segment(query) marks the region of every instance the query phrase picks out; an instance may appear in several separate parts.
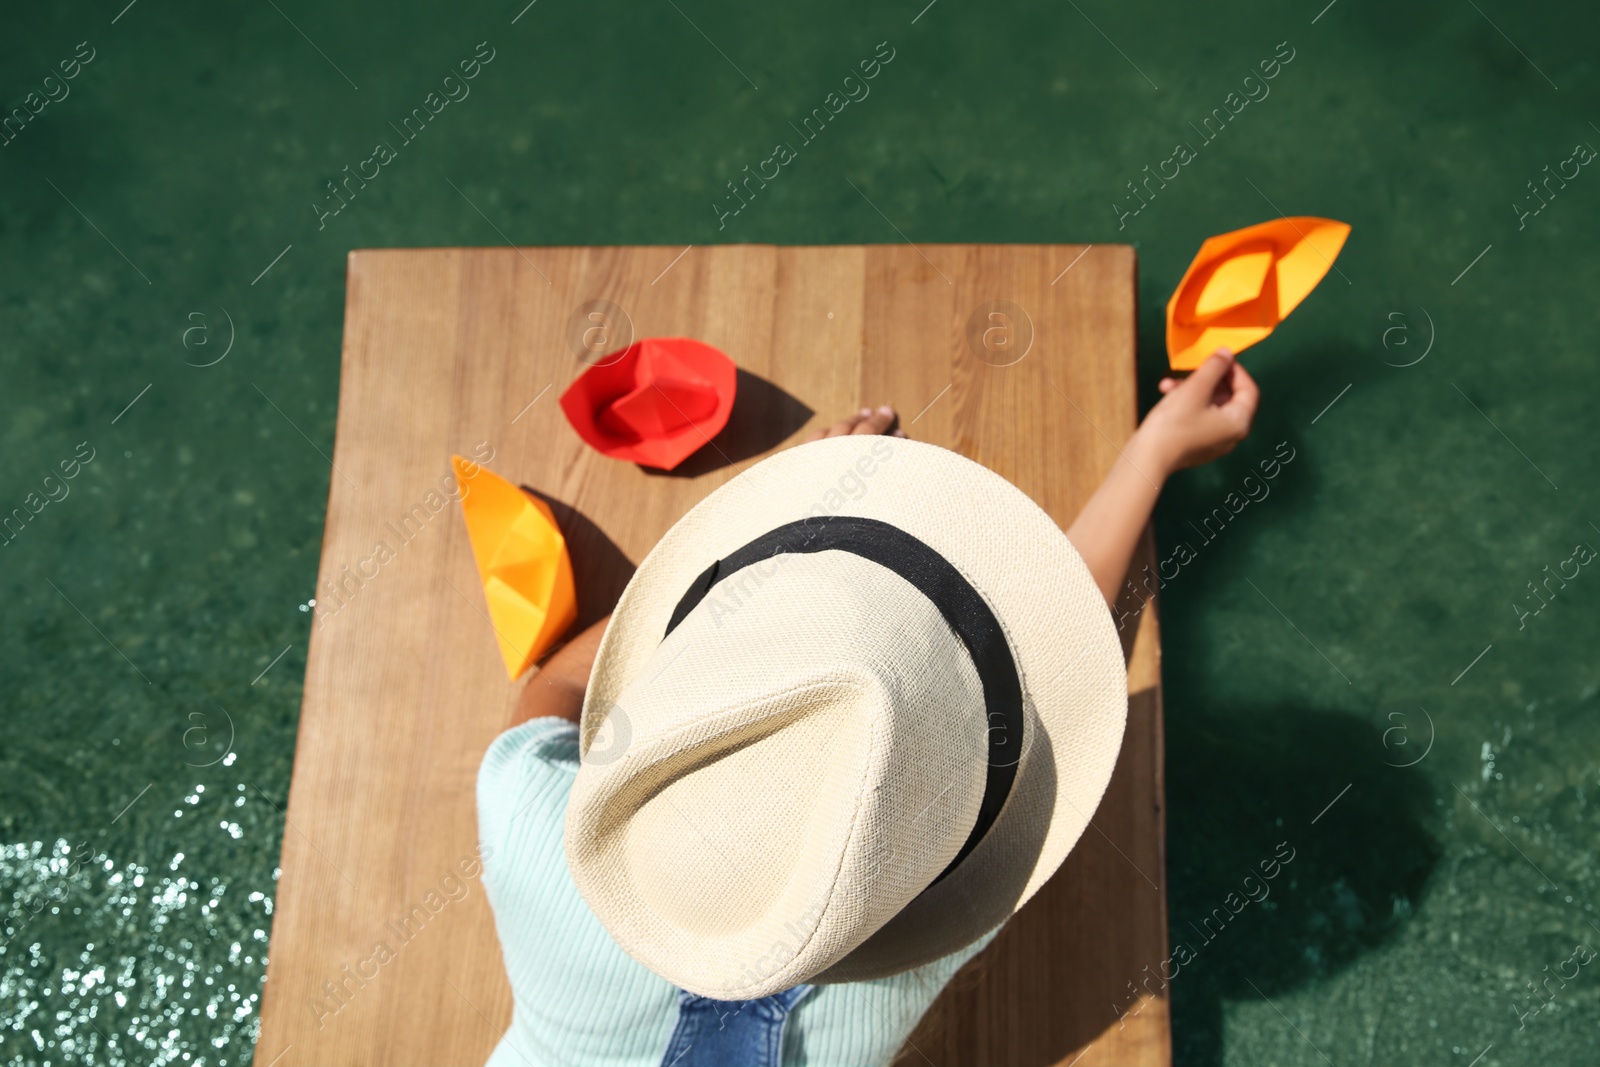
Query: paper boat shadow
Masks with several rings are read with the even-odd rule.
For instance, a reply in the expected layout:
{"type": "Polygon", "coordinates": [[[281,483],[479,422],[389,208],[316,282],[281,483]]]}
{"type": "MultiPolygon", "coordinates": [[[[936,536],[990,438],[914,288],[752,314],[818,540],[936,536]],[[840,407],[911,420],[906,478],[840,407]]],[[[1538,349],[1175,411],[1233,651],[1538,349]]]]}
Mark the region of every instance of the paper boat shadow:
{"type": "Polygon", "coordinates": [[[641,465],[640,469],[647,474],[680,477],[695,477],[738,463],[774,448],[802,427],[812,416],[813,410],[779,387],[741,368],[737,372],[735,400],[727,424],[704,445],[672,470],[666,471],[641,465]]]}
{"type": "Polygon", "coordinates": [[[577,619],[564,637],[572,637],[610,612],[615,606],[636,568],[615,542],[595,523],[574,507],[524,484],[521,488],[548,504],[565,540],[573,571],[577,605],[577,619]]]}

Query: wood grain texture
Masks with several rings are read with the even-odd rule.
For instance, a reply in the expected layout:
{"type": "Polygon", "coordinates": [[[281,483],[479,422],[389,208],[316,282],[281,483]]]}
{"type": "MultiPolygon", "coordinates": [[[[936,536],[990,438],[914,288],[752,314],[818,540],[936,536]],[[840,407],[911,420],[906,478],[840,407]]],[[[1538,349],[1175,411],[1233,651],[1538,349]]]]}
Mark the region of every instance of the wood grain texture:
{"type": "MultiPolygon", "coordinates": [[[[1135,427],[1135,258],[1128,246],[900,246],[791,248],[759,246],[665,247],[363,251],[350,254],[341,389],[327,520],[256,1062],[278,1066],[482,1064],[508,1022],[511,1004],[490,912],[475,872],[474,776],[485,748],[508,723],[518,689],[505,681],[458,508],[444,496],[452,453],[471,456],[550,499],[569,539],[584,621],[603,615],[649,547],[692,505],[762,455],[864,404],[893,403],[913,437],[958,450],[1013,480],[1065,528],[1135,427]],[[694,336],[729,353],[745,372],[731,425],[673,475],[608,460],[580,443],[555,401],[588,359],[632,336],[694,336]],[[601,299],[600,321],[581,314],[601,299]]],[[[1167,956],[1158,631],[1153,607],[1128,629],[1130,721],[1108,796],[1062,871],[953,982],[903,1047],[902,1064],[1170,1064],[1168,1010],[1158,979],[1134,995],[1167,956]]]]}

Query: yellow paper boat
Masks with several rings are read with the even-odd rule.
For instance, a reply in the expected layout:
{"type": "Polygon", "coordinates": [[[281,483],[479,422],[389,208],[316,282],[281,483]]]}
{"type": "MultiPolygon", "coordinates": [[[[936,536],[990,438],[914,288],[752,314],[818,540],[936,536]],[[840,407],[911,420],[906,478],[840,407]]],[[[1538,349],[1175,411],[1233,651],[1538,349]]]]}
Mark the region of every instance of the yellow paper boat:
{"type": "Polygon", "coordinates": [[[573,572],[564,539],[548,506],[512,483],[459,456],[452,457],[466,525],[485,594],[490,618],[509,677],[515,680],[573,624],[577,614],[573,572]]]}
{"type": "Polygon", "coordinates": [[[1218,347],[1227,347],[1236,353],[1266,337],[1311,292],[1331,268],[1352,228],[1346,223],[1315,217],[1281,218],[1206,239],[1168,303],[1166,313],[1170,368],[1181,371],[1197,369],[1218,347]]]}

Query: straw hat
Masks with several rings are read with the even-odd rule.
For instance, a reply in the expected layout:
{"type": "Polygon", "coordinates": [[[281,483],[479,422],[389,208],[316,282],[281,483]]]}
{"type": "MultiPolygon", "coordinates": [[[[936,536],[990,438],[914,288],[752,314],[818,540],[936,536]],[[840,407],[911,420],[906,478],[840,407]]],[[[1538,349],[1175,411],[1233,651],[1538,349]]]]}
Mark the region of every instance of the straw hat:
{"type": "Polygon", "coordinates": [[[575,885],[618,944],[646,967],[691,993],[722,1000],[756,999],[804,982],[844,982],[891,976],[964,948],[1008,918],[1054,873],[1086,827],[1112,774],[1127,715],[1125,668],[1108,609],[1085,565],[1060,528],[1021,491],[981,466],[943,448],[893,437],[854,435],[793,447],[752,467],[707,497],[665,534],[624,591],[597,654],[579,726],[581,762],[566,810],[565,848],[575,885]]]}

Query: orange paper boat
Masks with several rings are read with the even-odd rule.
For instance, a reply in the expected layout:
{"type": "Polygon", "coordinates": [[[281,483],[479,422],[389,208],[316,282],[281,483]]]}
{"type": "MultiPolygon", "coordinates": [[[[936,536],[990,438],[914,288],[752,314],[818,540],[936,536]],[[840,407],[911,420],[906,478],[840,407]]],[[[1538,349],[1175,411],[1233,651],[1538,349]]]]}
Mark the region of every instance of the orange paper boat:
{"type": "Polygon", "coordinates": [[[490,618],[509,677],[515,680],[573,624],[577,615],[572,567],[563,537],[548,506],[510,482],[457,455],[453,462],[469,537],[485,593],[490,618]]]}
{"type": "Polygon", "coordinates": [[[1209,238],[1204,242],[1166,307],[1167,344],[1171,369],[1182,371],[1198,368],[1220,346],[1238,352],[1267,337],[1316,286],[1331,268],[1351,229],[1347,223],[1315,217],[1294,217],[1275,220],[1209,238]]]}
{"type": "Polygon", "coordinates": [[[710,345],[688,338],[646,338],[592,366],[575,380],[559,400],[570,424],[584,441],[607,456],[670,471],[722,430],[730,418],[736,391],[737,366],[726,355],[710,345]]]}

